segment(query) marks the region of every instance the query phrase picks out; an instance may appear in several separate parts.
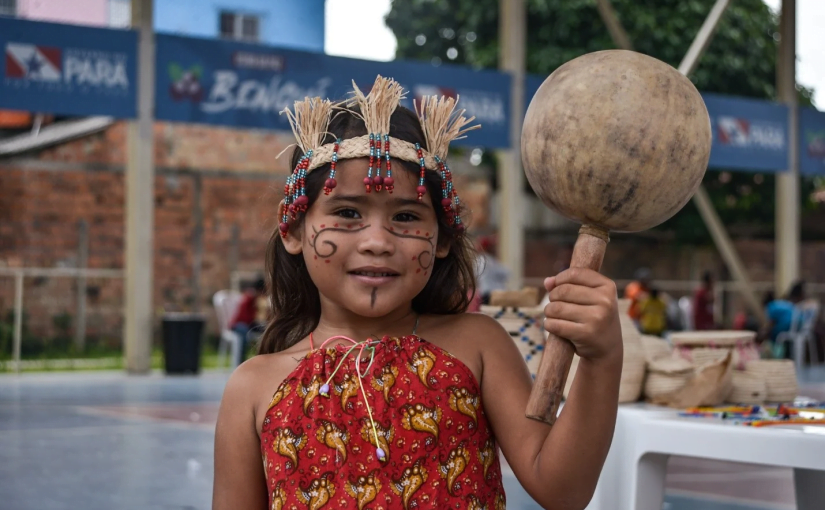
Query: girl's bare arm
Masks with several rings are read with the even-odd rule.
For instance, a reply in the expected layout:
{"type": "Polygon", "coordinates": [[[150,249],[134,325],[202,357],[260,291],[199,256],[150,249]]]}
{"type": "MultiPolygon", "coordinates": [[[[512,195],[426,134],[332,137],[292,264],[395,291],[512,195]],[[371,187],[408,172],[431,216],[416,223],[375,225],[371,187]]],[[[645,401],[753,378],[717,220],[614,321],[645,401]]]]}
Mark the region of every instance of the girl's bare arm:
{"type": "Polygon", "coordinates": [[[568,296],[552,296],[550,329],[573,341],[582,357],[571,391],[560,416],[553,427],[524,417],[532,381],[520,352],[509,334],[487,317],[476,316],[468,332],[481,344],[483,361],[482,392],[483,403],[502,451],[518,479],[530,495],[545,508],[551,510],[580,510],[585,508],[591,499],[612,439],[616,416],[622,361],[621,332],[616,311],[615,287],[610,281],[594,272],[584,273],[560,274],[557,292],[568,296]]]}
{"type": "Polygon", "coordinates": [[[213,510],[231,510],[238,509],[263,510],[267,508],[268,501],[266,482],[255,415],[256,396],[259,396],[260,388],[256,386],[256,358],[253,358],[236,369],[228,381],[221,403],[216,427],[213,498],[213,510]]]}

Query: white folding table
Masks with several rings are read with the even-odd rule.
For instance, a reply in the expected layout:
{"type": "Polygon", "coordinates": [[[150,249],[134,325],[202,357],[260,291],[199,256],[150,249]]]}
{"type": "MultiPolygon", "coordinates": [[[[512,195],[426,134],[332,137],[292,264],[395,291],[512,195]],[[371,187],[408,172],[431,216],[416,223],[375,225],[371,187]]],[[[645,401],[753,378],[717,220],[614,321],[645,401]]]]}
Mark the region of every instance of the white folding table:
{"type": "Polygon", "coordinates": [[[762,427],[749,427],[710,419],[679,417],[676,410],[642,404],[620,405],[613,442],[594,496],[587,510],[662,510],[667,460],[672,455],[793,468],[798,510],[825,510],[825,426],[801,426],[789,425],[762,427]]]}

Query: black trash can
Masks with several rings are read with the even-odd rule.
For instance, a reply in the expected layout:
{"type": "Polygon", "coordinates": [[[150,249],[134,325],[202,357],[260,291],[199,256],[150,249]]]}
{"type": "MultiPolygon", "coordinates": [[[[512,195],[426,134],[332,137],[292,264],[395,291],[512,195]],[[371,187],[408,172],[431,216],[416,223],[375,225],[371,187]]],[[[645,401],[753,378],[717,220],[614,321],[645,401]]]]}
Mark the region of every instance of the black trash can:
{"type": "Polygon", "coordinates": [[[199,374],[200,368],[201,348],[205,322],[205,315],[190,313],[165,313],[162,318],[162,337],[165,367],[166,374],[199,374]]]}

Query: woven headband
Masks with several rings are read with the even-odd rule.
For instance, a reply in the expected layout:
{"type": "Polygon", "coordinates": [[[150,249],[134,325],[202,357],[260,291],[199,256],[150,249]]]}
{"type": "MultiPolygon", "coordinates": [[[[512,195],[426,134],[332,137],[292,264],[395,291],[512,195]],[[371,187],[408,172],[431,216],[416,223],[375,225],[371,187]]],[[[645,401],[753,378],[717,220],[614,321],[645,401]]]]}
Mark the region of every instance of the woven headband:
{"type": "Polygon", "coordinates": [[[424,96],[419,104],[413,102],[429,151],[415,144],[389,136],[391,116],[407,92],[394,80],[378,76],[369,94],[364,94],[353,81],[353,97],[343,103],[335,103],[315,97],[295,102],[294,109],[283,111],[287,116],[299,147],[303,153],[285,185],[280,227],[281,236],[286,237],[291,221],[307,210],[309,200],[306,194],[306,178],[308,173],[329,163],[330,173],[324,184],[324,194],[330,194],[336,186],[336,168],[338,160],[369,157],[369,167],[364,182],[366,192],[393,192],[392,158],[418,164],[420,169],[417,190],[419,202],[426,193],[425,178],[426,170],[435,171],[441,176],[442,199],[441,203],[449,224],[460,234],[465,230],[460,215],[460,200],[452,182],[452,176],[446,161],[449,144],[480,125],[469,125],[475,117],[466,118],[463,110],[456,110],[457,99],[441,96],[424,96]],[[369,134],[322,145],[334,112],[345,108],[362,119],[369,134]],[[359,107],[359,112],[351,111],[354,106],[359,107]]]}

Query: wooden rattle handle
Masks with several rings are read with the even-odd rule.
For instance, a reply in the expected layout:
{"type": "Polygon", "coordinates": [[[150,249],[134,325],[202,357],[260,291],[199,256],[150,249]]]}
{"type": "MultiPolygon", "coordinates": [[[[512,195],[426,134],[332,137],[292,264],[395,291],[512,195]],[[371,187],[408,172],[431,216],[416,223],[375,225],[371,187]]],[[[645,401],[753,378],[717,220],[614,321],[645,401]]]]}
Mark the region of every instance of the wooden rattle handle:
{"type": "MultiPolygon", "coordinates": [[[[526,417],[543,422],[552,426],[556,420],[569,370],[573,359],[574,349],[570,342],[551,333],[548,336],[527,406],[526,417]]],[[[589,268],[596,271],[600,270],[609,236],[606,230],[590,225],[582,225],[572,254],[571,267],[589,268]]]]}

